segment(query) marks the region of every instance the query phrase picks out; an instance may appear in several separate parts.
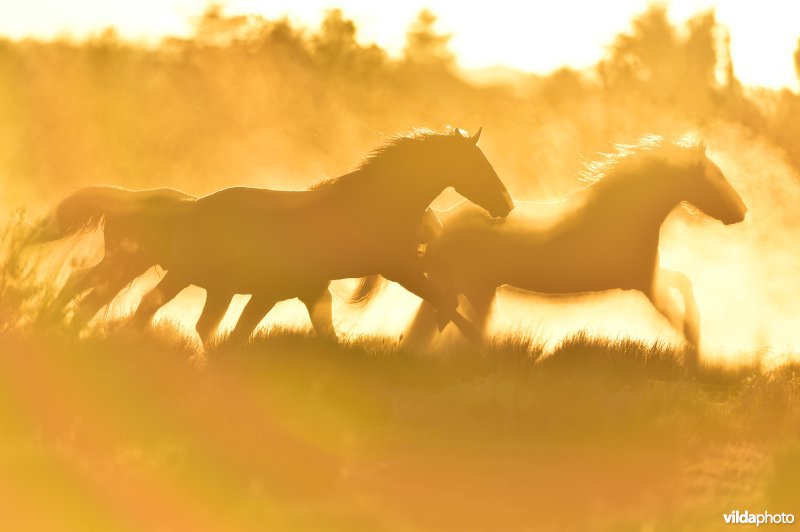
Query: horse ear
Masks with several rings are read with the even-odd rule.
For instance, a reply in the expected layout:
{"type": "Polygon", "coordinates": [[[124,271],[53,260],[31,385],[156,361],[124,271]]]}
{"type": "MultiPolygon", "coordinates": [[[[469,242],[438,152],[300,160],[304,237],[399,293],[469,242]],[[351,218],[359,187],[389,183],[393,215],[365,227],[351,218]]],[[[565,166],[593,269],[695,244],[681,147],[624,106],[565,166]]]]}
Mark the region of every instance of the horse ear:
{"type": "Polygon", "coordinates": [[[450,135],[453,136],[462,136],[460,128],[454,126],[450,126],[450,135]]]}
{"type": "Polygon", "coordinates": [[[480,127],[476,134],[471,137],[473,144],[477,145],[478,142],[482,131],[482,127],[480,127]]]}

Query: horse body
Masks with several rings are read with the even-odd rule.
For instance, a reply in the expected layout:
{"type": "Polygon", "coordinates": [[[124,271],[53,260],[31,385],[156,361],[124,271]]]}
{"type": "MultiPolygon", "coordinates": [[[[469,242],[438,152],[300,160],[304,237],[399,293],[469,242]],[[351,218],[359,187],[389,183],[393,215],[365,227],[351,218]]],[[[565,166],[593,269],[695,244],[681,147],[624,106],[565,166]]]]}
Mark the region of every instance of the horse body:
{"type": "Polygon", "coordinates": [[[584,204],[586,193],[582,191],[560,205],[518,201],[515,211],[501,223],[495,223],[466,206],[449,213],[437,213],[444,225],[443,235],[428,247],[429,253],[454,265],[454,274],[469,284],[496,287],[510,285],[524,290],[546,294],[559,294],[600,291],[610,288],[645,289],[656,260],[659,236],[659,225],[630,224],[623,220],[603,219],[599,222],[585,211],[575,210],[573,202],[584,204]]]}
{"type": "MultiPolygon", "coordinates": [[[[497,288],[503,285],[526,291],[552,295],[597,292],[614,289],[639,290],[695,347],[699,341],[699,320],[690,284],[683,274],[658,268],[658,248],[660,227],[667,215],[682,201],[688,201],[727,224],[742,221],[747,208],[716,166],[705,157],[703,146],[687,147],[667,144],[657,138],[646,138],[639,146],[626,148],[632,153],[612,159],[593,184],[554,203],[516,202],[517,209],[500,223],[488,219],[469,206],[461,206],[449,212],[436,212],[444,227],[442,235],[428,246],[427,253],[448,265],[448,271],[440,276],[471,303],[475,325],[484,328],[497,288]],[[684,299],[685,315],[680,319],[669,286],[679,289],[684,299]]],[[[431,337],[429,310],[422,308],[415,319],[408,337],[414,343],[431,337]]]]}
{"type": "Polygon", "coordinates": [[[327,289],[330,280],[379,274],[402,285],[428,301],[463,327],[468,325],[439,290],[424,275],[425,267],[417,252],[421,219],[430,202],[450,185],[497,216],[506,216],[514,206],[505,188],[476,144],[477,137],[427,134],[398,138],[373,154],[358,170],[305,191],[273,191],[245,188],[227,189],[197,200],[176,226],[168,272],[157,288],[145,296],[134,318],[140,324],[147,322],[157,309],[191,283],[207,289],[208,299],[196,328],[205,342],[211,338],[234,293],[253,294],[232,334],[234,341],[244,341],[275,302],[297,296],[308,306],[310,314],[330,315],[330,296],[327,289]]]}
{"type": "Polygon", "coordinates": [[[400,250],[416,249],[417,239],[416,228],[412,223],[382,231],[369,220],[377,215],[374,208],[364,207],[355,211],[343,202],[331,201],[332,195],[323,189],[285,192],[243,188],[230,188],[198,200],[196,207],[177,225],[171,265],[194,284],[202,286],[226,286],[241,294],[246,287],[269,287],[279,278],[283,284],[296,277],[308,282],[318,271],[325,279],[366,276],[388,268],[396,253],[394,246],[388,248],[380,243],[390,237],[400,250]],[[222,275],[235,271],[235,275],[222,275]],[[404,229],[406,225],[415,231],[404,229]]]}

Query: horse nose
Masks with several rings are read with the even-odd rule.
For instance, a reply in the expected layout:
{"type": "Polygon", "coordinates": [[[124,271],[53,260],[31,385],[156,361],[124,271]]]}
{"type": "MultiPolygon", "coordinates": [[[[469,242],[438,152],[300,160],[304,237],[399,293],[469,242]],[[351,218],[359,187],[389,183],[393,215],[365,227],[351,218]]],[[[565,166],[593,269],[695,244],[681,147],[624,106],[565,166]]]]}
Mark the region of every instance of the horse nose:
{"type": "Polygon", "coordinates": [[[748,209],[743,203],[738,211],[738,212],[723,222],[725,225],[729,225],[739,223],[745,220],[748,209]]]}
{"type": "Polygon", "coordinates": [[[510,202],[498,209],[493,209],[495,210],[490,211],[490,215],[494,218],[504,218],[508,216],[512,210],[513,210],[514,206],[513,202],[510,202]]]}
{"type": "Polygon", "coordinates": [[[514,209],[515,205],[510,195],[507,190],[502,190],[502,197],[504,204],[503,208],[504,214],[501,216],[506,216],[514,209]]]}

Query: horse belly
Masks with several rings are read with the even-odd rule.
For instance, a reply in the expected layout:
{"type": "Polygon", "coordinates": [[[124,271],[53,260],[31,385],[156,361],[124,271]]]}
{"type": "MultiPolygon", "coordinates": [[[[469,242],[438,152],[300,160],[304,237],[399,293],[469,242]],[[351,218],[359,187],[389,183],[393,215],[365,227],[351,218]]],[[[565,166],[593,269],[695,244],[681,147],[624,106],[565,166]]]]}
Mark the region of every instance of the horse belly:
{"type": "Polygon", "coordinates": [[[504,277],[505,284],[528,291],[551,295],[596,292],[615,289],[645,289],[648,285],[648,279],[652,278],[653,267],[635,262],[627,262],[598,257],[577,257],[565,260],[547,260],[547,255],[542,255],[542,261],[538,263],[530,263],[524,268],[508,271],[504,277]]]}

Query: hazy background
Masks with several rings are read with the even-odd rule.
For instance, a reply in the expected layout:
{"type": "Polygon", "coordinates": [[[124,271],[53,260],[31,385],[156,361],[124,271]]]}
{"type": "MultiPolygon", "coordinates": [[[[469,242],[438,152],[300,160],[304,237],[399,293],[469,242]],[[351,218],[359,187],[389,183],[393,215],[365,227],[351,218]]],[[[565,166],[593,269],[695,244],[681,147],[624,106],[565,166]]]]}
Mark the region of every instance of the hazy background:
{"type": "MultiPolygon", "coordinates": [[[[304,1],[273,3],[233,0],[223,9],[188,0],[124,2],[32,0],[0,7],[0,113],[0,515],[9,530],[717,530],[730,510],[779,513],[800,511],[800,364],[777,364],[800,352],[800,213],[799,3],[677,0],[667,10],[640,2],[430,2],[304,1]],[[204,297],[202,289],[189,289],[163,310],[158,325],[137,332],[123,322],[100,319],[79,338],[62,330],[51,299],[26,273],[32,263],[41,277],[100,256],[102,234],[95,232],[76,250],[65,244],[16,253],[28,223],[74,189],[94,183],[137,188],[171,186],[199,195],[232,185],[296,188],[347,172],[387,136],[419,126],[442,130],[447,124],[482,132],[481,147],[517,199],[547,200],[576,189],[583,162],[648,133],[706,139],[709,153],[750,206],[746,221],[730,227],[678,208],[662,229],[661,261],[693,279],[702,317],[704,363],[720,357],[737,364],[703,364],[697,373],[684,371],[682,346],[662,345],[678,339],[640,295],[615,293],[556,302],[501,291],[493,324],[498,335],[483,347],[441,345],[435,356],[405,350],[394,341],[419,300],[393,284],[367,307],[350,309],[335,301],[334,318],[343,339],[332,343],[292,329],[309,330],[306,312],[296,301],[282,302],[262,325],[273,329],[240,350],[198,353],[191,328],[204,297]]],[[[160,273],[151,271],[144,282],[124,292],[101,318],[124,314],[160,273]]],[[[458,199],[452,192],[437,200],[440,206],[458,199]]]]}
{"type": "MultiPolygon", "coordinates": [[[[295,189],[346,172],[388,135],[415,127],[485,129],[480,145],[516,199],[549,200],[580,186],[575,178],[584,161],[649,132],[676,137],[688,132],[709,141],[709,152],[750,206],[747,222],[730,228],[678,210],[664,227],[663,264],[684,271],[694,280],[708,349],[727,357],[769,349],[778,353],[796,351],[800,260],[797,246],[800,152],[799,31],[791,29],[792,8],[779,3],[759,5],[758,13],[724,3],[678,1],[668,8],[627,1],[600,8],[572,2],[525,11],[514,3],[499,3],[492,18],[473,8],[455,9],[445,2],[389,7],[375,3],[341,2],[348,9],[323,11],[324,2],[301,2],[285,18],[279,5],[240,2],[204,7],[191,2],[146,3],[135,9],[84,1],[85,5],[40,2],[12,8],[14,17],[0,17],[0,81],[0,204],[7,211],[22,207],[37,216],[74,188],[90,184],[113,184],[134,188],[169,186],[199,195],[235,184],[295,189]]],[[[560,306],[504,295],[498,302],[497,329],[530,331],[552,341],[577,330],[671,339],[671,334],[639,295],[616,295],[597,297],[599,308],[581,303],[560,306]]],[[[342,331],[398,333],[417,299],[393,287],[373,307],[348,313],[337,311],[337,324],[342,331]]],[[[197,290],[181,299],[166,313],[188,324],[199,311],[197,290]]],[[[290,301],[270,321],[306,324],[302,308],[290,301]]],[[[438,204],[452,202],[455,195],[445,195],[438,204]]]]}

